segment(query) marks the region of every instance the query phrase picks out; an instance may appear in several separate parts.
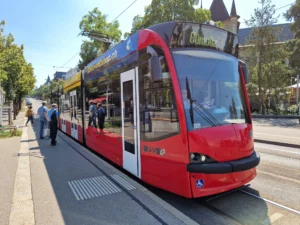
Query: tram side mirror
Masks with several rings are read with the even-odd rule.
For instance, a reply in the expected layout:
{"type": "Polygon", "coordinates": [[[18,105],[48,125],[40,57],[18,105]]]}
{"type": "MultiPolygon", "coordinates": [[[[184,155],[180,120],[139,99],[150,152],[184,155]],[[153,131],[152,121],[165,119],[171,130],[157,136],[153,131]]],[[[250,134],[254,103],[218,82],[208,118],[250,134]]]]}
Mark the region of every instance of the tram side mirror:
{"type": "Polygon", "coordinates": [[[163,80],[162,70],[160,60],[161,59],[157,56],[152,56],[149,60],[149,65],[150,71],[152,82],[159,82],[163,80]]]}

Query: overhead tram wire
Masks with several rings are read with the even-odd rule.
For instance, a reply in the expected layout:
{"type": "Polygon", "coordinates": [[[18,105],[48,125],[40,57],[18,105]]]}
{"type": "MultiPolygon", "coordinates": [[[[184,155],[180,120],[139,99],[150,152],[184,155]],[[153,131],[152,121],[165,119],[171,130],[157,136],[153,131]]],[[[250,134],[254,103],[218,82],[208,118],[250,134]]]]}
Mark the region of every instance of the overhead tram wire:
{"type": "Polygon", "coordinates": [[[138,0],[136,0],[133,2],[124,10],[110,23],[112,23],[118,18],[128,9],[138,0]]]}
{"type": "MultiPolygon", "coordinates": [[[[38,66],[52,67],[53,67],[53,65],[49,65],[34,63],[32,63],[33,65],[38,66]]],[[[61,67],[55,66],[55,68],[72,68],[70,67],[61,67]]]]}
{"type": "MultiPolygon", "coordinates": [[[[118,15],[111,23],[112,23],[117,19],[127,10],[138,0],[134,0],[131,4],[118,15]]],[[[79,52],[77,53],[69,60],[61,67],[63,67],[68,63],[76,56],[77,56],[77,54],[81,53],[79,52]]]]}
{"type": "Polygon", "coordinates": [[[62,68],[73,59],[80,53],[80,51],[78,52],[73,56],[62,66],[60,67],[62,68]]]}

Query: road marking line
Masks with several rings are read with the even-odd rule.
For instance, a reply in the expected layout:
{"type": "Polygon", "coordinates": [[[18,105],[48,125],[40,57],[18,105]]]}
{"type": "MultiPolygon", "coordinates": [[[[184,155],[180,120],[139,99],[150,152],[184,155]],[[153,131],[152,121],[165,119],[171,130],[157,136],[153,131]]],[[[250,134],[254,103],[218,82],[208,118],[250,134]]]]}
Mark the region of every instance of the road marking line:
{"type": "Polygon", "coordinates": [[[272,201],[262,197],[256,195],[246,191],[242,190],[239,190],[244,193],[252,196],[261,200],[263,200],[267,202],[275,205],[282,208],[295,213],[299,215],[300,215],[300,211],[298,211],[296,210],[283,205],[272,201]]]}
{"type": "Polygon", "coordinates": [[[20,224],[33,225],[35,224],[34,211],[34,207],[32,194],[31,183],[30,162],[28,138],[28,132],[27,127],[23,127],[23,131],[21,139],[21,144],[19,153],[20,155],[18,159],[18,165],[16,173],[14,188],[12,205],[10,215],[9,225],[16,225],[20,224]]]}
{"type": "Polygon", "coordinates": [[[295,154],[299,154],[300,156],[300,152],[296,152],[283,150],[279,149],[273,148],[264,147],[255,145],[256,147],[266,149],[278,151],[283,152],[291,153],[295,154]]]}
{"type": "Polygon", "coordinates": [[[283,215],[277,212],[275,213],[270,216],[270,220],[271,224],[275,222],[276,220],[280,219],[283,215]]]}
{"type": "Polygon", "coordinates": [[[273,177],[282,179],[297,183],[299,183],[300,185],[300,181],[295,179],[290,178],[275,174],[267,172],[257,169],[256,169],[258,173],[259,173],[271,176],[273,177]]]}
{"type": "Polygon", "coordinates": [[[299,139],[299,137],[293,137],[281,135],[276,135],[264,133],[260,133],[254,132],[254,137],[256,133],[257,134],[269,136],[282,137],[288,138],[292,138],[299,139]]]}

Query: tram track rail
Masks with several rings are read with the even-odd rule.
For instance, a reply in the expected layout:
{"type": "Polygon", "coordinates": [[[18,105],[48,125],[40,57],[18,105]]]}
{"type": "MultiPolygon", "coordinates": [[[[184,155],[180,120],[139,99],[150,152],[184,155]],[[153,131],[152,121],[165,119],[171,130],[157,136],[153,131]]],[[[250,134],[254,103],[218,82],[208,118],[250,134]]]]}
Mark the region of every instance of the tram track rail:
{"type": "Polygon", "coordinates": [[[208,203],[210,201],[226,196],[235,192],[240,192],[253,197],[264,201],[281,208],[293,213],[300,215],[300,211],[286,206],[284,205],[268,199],[257,195],[243,189],[251,187],[249,186],[251,185],[245,185],[241,187],[224,193],[217,195],[204,201],[206,203],[208,203]]]}

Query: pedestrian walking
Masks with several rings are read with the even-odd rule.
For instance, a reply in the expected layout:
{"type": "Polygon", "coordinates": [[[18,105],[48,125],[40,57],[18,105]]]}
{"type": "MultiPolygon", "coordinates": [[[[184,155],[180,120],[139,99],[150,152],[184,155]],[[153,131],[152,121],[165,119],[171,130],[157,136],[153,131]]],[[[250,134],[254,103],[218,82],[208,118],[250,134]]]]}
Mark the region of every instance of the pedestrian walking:
{"type": "Polygon", "coordinates": [[[34,113],[32,109],[32,106],[29,106],[25,114],[25,117],[29,118],[28,119],[25,126],[27,126],[28,122],[31,121],[32,126],[34,126],[34,122],[33,119],[34,113]]]}
{"type": "Polygon", "coordinates": [[[52,107],[48,112],[48,119],[50,126],[50,131],[51,145],[54,146],[55,146],[57,142],[56,139],[57,134],[58,126],[59,113],[57,108],[57,104],[53,103],[52,106],[52,107]]]}
{"type": "Polygon", "coordinates": [[[47,124],[47,119],[48,121],[47,114],[47,110],[46,103],[44,100],[41,107],[39,107],[38,112],[40,122],[40,126],[39,137],[40,139],[44,139],[43,134],[44,125],[47,124]]]}

